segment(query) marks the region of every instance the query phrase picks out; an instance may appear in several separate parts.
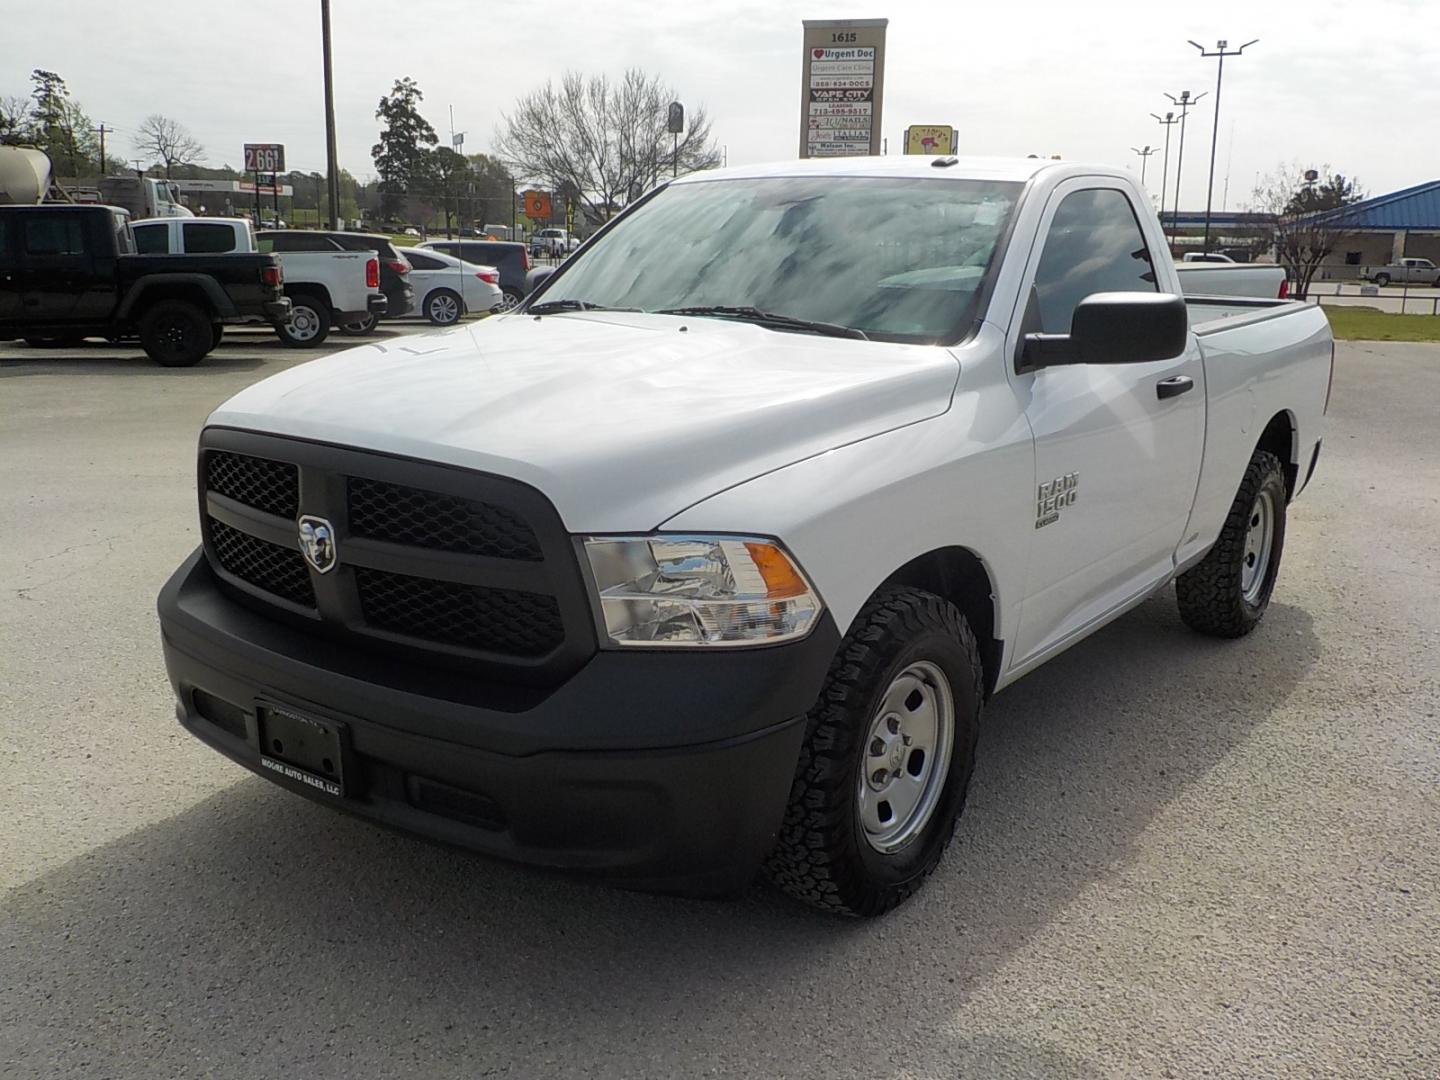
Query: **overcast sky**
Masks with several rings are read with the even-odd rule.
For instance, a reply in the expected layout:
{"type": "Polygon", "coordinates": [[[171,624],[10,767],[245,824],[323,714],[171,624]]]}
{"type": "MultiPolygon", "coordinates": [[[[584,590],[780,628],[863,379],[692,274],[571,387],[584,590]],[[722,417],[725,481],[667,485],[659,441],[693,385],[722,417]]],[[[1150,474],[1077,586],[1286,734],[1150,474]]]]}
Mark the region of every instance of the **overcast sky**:
{"type": "MultiPolygon", "coordinates": [[[[1261,39],[1241,59],[1226,62],[1214,200],[1219,207],[1228,171],[1230,207],[1246,203],[1257,175],[1285,162],[1332,166],[1357,177],[1373,195],[1440,177],[1440,0],[1309,0],[1304,4],[1248,1],[1090,0],[1086,2],[875,0],[795,4],[784,0],[684,4],[631,0],[493,4],[462,0],[333,0],[336,110],[341,165],[362,178],[371,177],[376,103],[398,76],[413,75],[425,93],[424,112],[444,139],[452,106],[468,152],[487,150],[498,122],[515,97],[567,69],[614,74],[633,64],[658,74],[688,103],[705,103],[732,164],[794,157],[799,127],[802,18],[889,18],[883,127],[893,153],[910,123],[952,123],[963,153],[1021,155],[1031,153],[1139,165],[1129,148],[1163,144],[1163,129],[1148,116],[1170,109],[1163,92],[1209,91],[1188,126],[1182,204],[1203,210],[1215,87],[1215,60],[1202,60],[1186,41],[1261,39]]],[[[319,0],[252,0],[239,4],[191,0],[163,5],[74,0],[52,7],[13,3],[0,39],[0,95],[28,93],[32,67],[60,72],[92,118],[119,129],[109,145],[128,154],[134,131],[148,113],[159,112],[184,122],[207,149],[206,163],[238,165],[244,141],[284,142],[290,168],[324,170],[324,141],[319,0]]],[[[1150,158],[1150,188],[1158,191],[1161,155],[1150,158]]]]}

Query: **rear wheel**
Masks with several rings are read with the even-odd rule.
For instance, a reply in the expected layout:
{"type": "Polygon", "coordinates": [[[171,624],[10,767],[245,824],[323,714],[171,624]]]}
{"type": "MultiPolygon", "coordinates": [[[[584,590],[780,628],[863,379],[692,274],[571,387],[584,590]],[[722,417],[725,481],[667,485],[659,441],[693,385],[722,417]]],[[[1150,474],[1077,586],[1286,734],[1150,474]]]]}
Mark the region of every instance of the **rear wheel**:
{"type": "Polygon", "coordinates": [[[166,300],[156,304],[144,313],[139,322],[139,334],[142,348],[154,362],[167,367],[193,366],[213,348],[211,321],[208,315],[195,305],[186,301],[166,300]]]}
{"type": "Polygon", "coordinates": [[[1252,631],[1267,610],[1279,568],[1285,537],[1287,496],[1282,465],[1274,453],[1255,451],[1218,539],[1203,561],[1178,577],[1175,585],[1181,619],[1192,629],[1218,637],[1238,638],[1252,631]]]}
{"type": "Polygon", "coordinates": [[[519,290],[512,287],[504,287],[502,291],[502,299],[499,305],[492,310],[498,313],[506,312],[512,310],[522,301],[523,297],[519,290]]]}
{"type": "Polygon", "coordinates": [[[223,333],[224,329],[223,324],[216,322],[211,324],[212,340],[212,350],[219,345],[223,337],[223,333]]]}
{"type": "Polygon", "coordinates": [[[343,334],[350,336],[363,336],[372,333],[378,324],[378,317],[373,314],[367,314],[364,318],[341,325],[340,329],[343,334]]]}
{"type": "Polygon", "coordinates": [[[426,297],[423,308],[424,313],[429,321],[435,325],[446,326],[451,325],[458,321],[463,309],[460,297],[453,291],[446,289],[437,289],[426,297]]]}
{"type": "Polygon", "coordinates": [[[325,340],[330,330],[330,314],[328,308],[320,301],[310,296],[300,295],[291,298],[291,317],[289,322],[276,325],[277,333],[284,345],[293,348],[309,348],[317,346],[325,340]]]}
{"type": "Polygon", "coordinates": [[[889,910],[911,895],[939,863],[963,807],[972,770],[982,699],[982,667],[975,638],[961,612],[939,596],[919,590],[904,589],[885,592],[866,605],[838,651],[816,705],[807,718],[806,736],[777,845],[765,863],[768,876],[785,892],[817,908],[848,915],[873,916],[889,910]]]}

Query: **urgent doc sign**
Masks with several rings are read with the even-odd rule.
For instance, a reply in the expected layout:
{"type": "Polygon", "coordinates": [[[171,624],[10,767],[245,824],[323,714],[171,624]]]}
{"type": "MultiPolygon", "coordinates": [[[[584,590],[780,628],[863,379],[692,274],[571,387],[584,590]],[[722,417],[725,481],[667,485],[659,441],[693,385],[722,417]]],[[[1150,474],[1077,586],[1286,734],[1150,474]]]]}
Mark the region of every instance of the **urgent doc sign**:
{"type": "Polygon", "coordinates": [[[885,36],[888,19],[862,19],[858,20],[804,20],[801,106],[800,157],[880,155],[885,36]]]}

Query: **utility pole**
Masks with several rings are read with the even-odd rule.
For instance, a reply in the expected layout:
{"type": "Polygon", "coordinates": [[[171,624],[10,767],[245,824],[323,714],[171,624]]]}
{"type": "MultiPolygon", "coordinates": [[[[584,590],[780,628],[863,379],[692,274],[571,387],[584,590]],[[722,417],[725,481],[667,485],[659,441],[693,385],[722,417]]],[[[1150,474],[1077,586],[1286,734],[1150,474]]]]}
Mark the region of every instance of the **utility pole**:
{"type": "Polygon", "coordinates": [[[1141,157],[1142,163],[1141,185],[1144,186],[1146,182],[1146,171],[1148,164],[1148,157],[1157,152],[1156,148],[1152,147],[1147,144],[1144,148],[1131,148],[1134,153],[1141,157]]]}
{"type": "MultiPolygon", "coordinates": [[[[1152,112],[1152,117],[1165,127],[1165,145],[1159,213],[1163,230],[1164,220],[1164,206],[1166,194],[1168,187],[1168,168],[1170,153],[1171,128],[1179,121],[1172,112],[1167,112],[1163,118],[1152,112]]],[[[1171,234],[1167,233],[1167,238],[1171,234]]]]}
{"type": "Polygon", "coordinates": [[[1207,51],[1204,46],[1192,40],[1188,42],[1199,50],[1202,58],[1218,58],[1215,112],[1211,148],[1203,247],[1204,252],[1209,252],[1211,224],[1211,213],[1213,202],[1213,185],[1219,124],[1221,89],[1223,77],[1224,60],[1226,56],[1239,56],[1250,46],[1257,43],[1259,39],[1254,39],[1233,50],[1228,49],[1228,41],[1222,39],[1217,41],[1216,51],[1207,51]]]}
{"type": "Polygon", "coordinates": [[[1207,93],[1192,96],[1190,90],[1183,90],[1179,97],[1168,93],[1164,94],[1180,109],[1180,123],[1179,144],[1177,154],[1177,175],[1175,189],[1175,198],[1172,210],[1172,244],[1178,237],[1178,218],[1181,190],[1186,121],[1189,109],[1195,105],[1207,93]]]}
{"type": "Polygon", "coordinates": [[[107,132],[114,129],[107,129],[106,125],[102,122],[95,130],[99,137],[99,176],[104,178],[106,171],[105,139],[107,132]]]}
{"type": "Polygon", "coordinates": [[[334,105],[330,7],[330,0],[321,0],[323,69],[327,158],[327,188],[329,199],[329,226],[331,230],[339,230],[339,184],[334,105]]]}

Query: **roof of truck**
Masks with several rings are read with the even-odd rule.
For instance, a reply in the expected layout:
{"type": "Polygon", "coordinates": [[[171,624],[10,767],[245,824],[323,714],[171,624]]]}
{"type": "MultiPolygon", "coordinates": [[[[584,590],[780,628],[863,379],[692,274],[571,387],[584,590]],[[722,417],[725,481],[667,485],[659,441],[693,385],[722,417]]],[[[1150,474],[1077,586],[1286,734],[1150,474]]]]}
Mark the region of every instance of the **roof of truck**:
{"type": "Polygon", "coordinates": [[[1029,158],[921,156],[917,154],[798,159],[696,172],[679,179],[676,183],[699,182],[722,179],[808,175],[866,176],[923,178],[927,177],[1025,182],[1042,172],[1059,171],[1076,175],[1125,175],[1124,170],[1111,165],[1029,158]]]}

